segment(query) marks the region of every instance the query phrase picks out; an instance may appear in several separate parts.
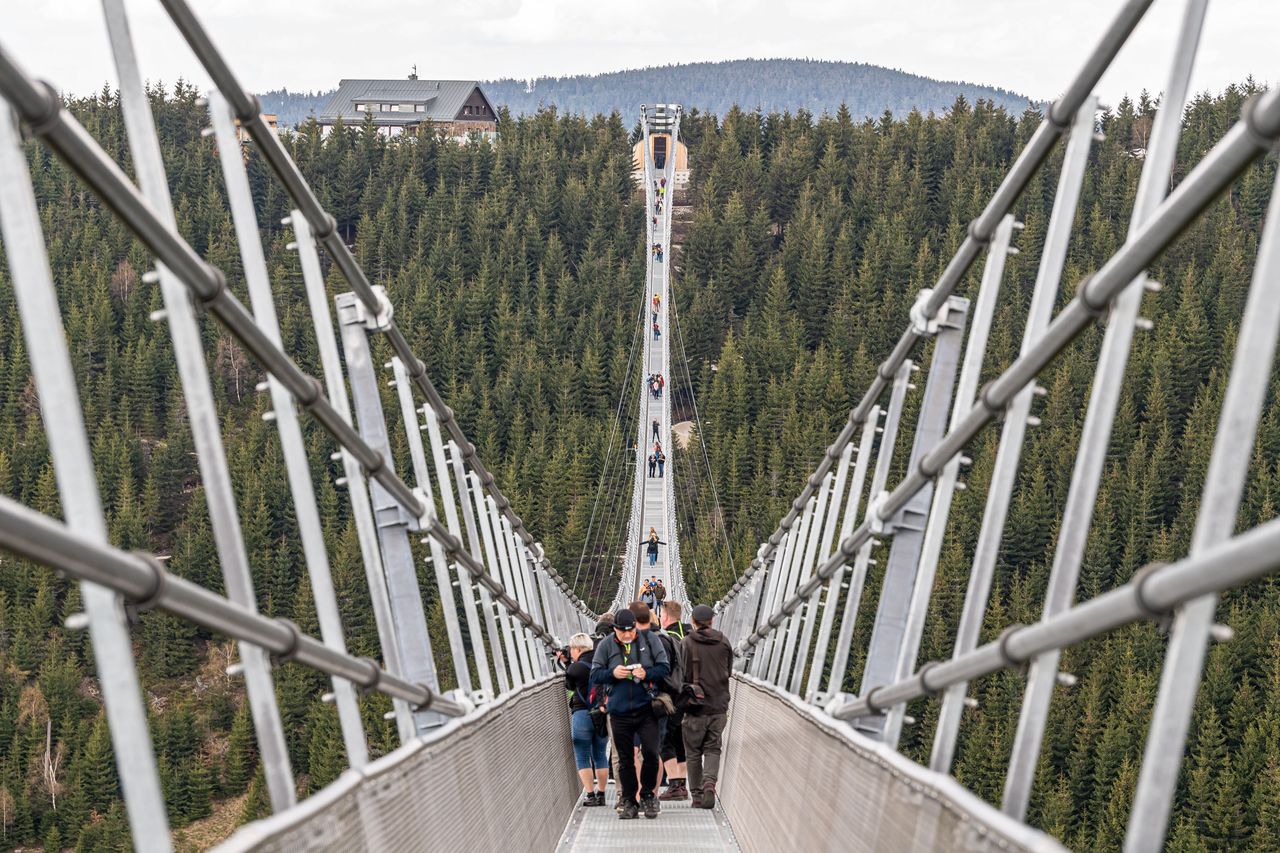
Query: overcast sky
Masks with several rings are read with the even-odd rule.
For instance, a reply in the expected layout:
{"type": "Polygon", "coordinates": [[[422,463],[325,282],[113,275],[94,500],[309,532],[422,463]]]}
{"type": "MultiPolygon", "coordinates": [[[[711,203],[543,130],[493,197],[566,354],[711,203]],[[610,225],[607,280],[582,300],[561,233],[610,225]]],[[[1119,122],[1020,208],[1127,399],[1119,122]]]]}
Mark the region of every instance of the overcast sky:
{"type": "MultiPolygon", "coordinates": [[[[1045,100],[1057,96],[1120,6],[1120,0],[686,0],[658,5],[677,15],[670,30],[634,14],[649,4],[609,0],[198,0],[189,0],[248,89],[332,89],[342,77],[401,77],[416,63],[420,77],[478,79],[591,73],[660,64],[753,57],[803,57],[873,63],[937,78],[995,85],[1045,100]]],[[[5,0],[0,43],[31,71],[64,92],[86,93],[114,80],[99,0],[5,0]]],[[[1216,91],[1249,75],[1273,85],[1280,77],[1280,0],[1214,0],[1210,6],[1192,88],[1216,91]]],[[[1187,0],[1158,0],[1098,89],[1105,103],[1114,104],[1122,94],[1162,90],[1175,30],[1187,0]]],[[[180,76],[204,86],[208,82],[155,0],[126,0],[146,77],[171,83],[180,76]]]]}

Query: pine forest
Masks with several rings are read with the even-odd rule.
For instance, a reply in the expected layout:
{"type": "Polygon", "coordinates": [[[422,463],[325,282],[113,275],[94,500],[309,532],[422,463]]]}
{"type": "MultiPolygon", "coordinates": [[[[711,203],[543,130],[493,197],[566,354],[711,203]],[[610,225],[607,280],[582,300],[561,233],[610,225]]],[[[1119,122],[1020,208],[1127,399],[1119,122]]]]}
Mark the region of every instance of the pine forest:
{"type": "MultiPolygon", "coordinates": [[[[944,111],[855,118],[848,112],[687,112],[681,125],[693,182],[674,202],[683,210],[673,295],[676,311],[675,420],[697,420],[691,444],[675,456],[684,572],[694,601],[712,601],[727,589],[783,515],[901,331],[918,290],[931,286],[1042,115],[960,98],[944,111]]],[[[286,144],[374,282],[387,286],[399,323],[520,515],[591,607],[606,607],[618,582],[608,554],[626,518],[592,515],[614,469],[632,463],[615,435],[621,397],[635,393],[632,355],[644,292],[643,200],[631,178],[632,120],[619,114],[578,116],[547,110],[515,117],[503,111],[496,143],[459,145],[429,135],[383,138],[367,123],[322,136],[313,121],[284,136],[286,144]]],[[[154,261],[68,170],[30,141],[35,186],[114,544],[166,556],[172,571],[221,591],[221,576],[186,418],[158,288],[143,277],[154,261]]],[[[1263,215],[1277,168],[1274,154],[1257,166],[1149,271],[1164,288],[1144,298],[1153,327],[1136,338],[1077,596],[1089,597],[1126,581],[1140,566],[1186,554],[1263,215]]],[[[118,850],[130,842],[86,635],[61,627],[81,607],[77,585],[7,555],[0,559],[0,846],[118,850]]],[[[1280,586],[1268,579],[1224,596],[1218,616],[1235,634],[1210,650],[1166,848],[1179,851],[1280,850],[1280,586]]],[[[181,850],[207,846],[268,809],[242,682],[227,674],[235,644],[158,612],[135,614],[133,629],[171,821],[181,850]]],[[[1058,687],[1028,819],[1076,850],[1116,850],[1121,844],[1165,644],[1160,625],[1142,623],[1066,651],[1062,664],[1077,683],[1058,687]]],[[[208,317],[202,328],[261,610],[318,632],[278,445],[257,365],[208,317]]],[[[1101,333],[1090,330],[1044,376],[1003,543],[983,641],[1010,623],[1038,620],[1101,333]]],[[[151,90],[181,233],[246,296],[220,170],[193,87],[151,90]]],[[[1156,104],[1144,95],[1103,114],[1078,213],[1059,304],[1123,242],[1156,104]]],[[[0,491],[53,516],[60,506],[20,327],[0,323],[0,491]]],[[[359,552],[328,434],[303,420],[349,648],[357,655],[379,654],[359,552]]],[[[969,448],[968,490],[957,493],[919,660],[949,657],[998,438],[990,429],[969,448]]],[[[954,771],[963,784],[997,805],[1023,690],[1021,675],[1008,671],[972,684],[954,771]]],[[[277,689],[300,793],[316,792],[345,766],[327,679],[297,665],[277,670],[277,689]]],[[[288,201],[251,146],[245,147],[287,350],[310,372],[320,371],[296,254],[288,249],[288,201]]],[[[1034,180],[1014,210],[1024,224],[1006,273],[983,375],[989,379],[1016,355],[1056,184],[1057,165],[1034,180]]],[[[1247,528],[1274,516],[1280,495],[1280,400],[1268,400],[1239,524],[1247,528]]],[[[1175,183],[1232,124],[1254,85],[1196,98],[1186,113],[1175,183]]],[[[115,92],[71,101],[84,126],[122,163],[129,157],[115,92]]],[[[938,703],[911,706],[902,749],[926,762],[938,703]]],[[[360,699],[375,756],[397,745],[385,698],[360,699]]],[[[858,685],[878,581],[872,572],[845,689],[858,685]]],[[[0,316],[17,317],[7,271],[0,267],[0,316]]],[[[433,635],[444,630],[439,600],[424,583],[433,635]]],[[[437,665],[448,683],[451,665],[438,644],[437,665]]],[[[977,269],[957,292],[975,293],[977,269]]],[[[331,294],[345,289],[331,270],[331,294]]]]}

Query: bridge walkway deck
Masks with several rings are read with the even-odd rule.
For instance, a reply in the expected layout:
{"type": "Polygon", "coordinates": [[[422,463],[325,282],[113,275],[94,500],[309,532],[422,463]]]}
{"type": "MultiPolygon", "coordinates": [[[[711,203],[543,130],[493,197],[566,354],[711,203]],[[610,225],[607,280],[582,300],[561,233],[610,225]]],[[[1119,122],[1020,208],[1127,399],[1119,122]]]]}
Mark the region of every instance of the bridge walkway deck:
{"type": "Polygon", "coordinates": [[[650,820],[642,816],[636,820],[622,821],[615,810],[616,788],[611,782],[607,795],[607,806],[591,808],[576,807],[557,848],[558,853],[594,853],[598,851],[675,850],[691,853],[716,853],[739,850],[726,815],[720,807],[710,810],[692,808],[688,800],[662,803],[662,811],[658,818],[650,820]]]}

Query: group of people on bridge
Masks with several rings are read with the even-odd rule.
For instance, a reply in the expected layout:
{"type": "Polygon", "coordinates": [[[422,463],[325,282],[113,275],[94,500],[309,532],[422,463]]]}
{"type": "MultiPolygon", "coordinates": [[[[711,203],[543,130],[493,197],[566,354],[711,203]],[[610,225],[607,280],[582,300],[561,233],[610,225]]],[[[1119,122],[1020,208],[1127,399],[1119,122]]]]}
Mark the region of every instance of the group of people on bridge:
{"type": "Polygon", "coordinates": [[[665,379],[661,373],[655,373],[648,376],[648,384],[651,395],[656,399],[661,397],[662,392],[665,386],[665,379]]]}
{"type": "MultiPolygon", "coordinates": [[[[659,478],[665,477],[665,466],[666,456],[659,441],[655,441],[653,450],[648,459],[648,464],[649,468],[648,475],[651,478],[655,476],[655,468],[659,478]]],[[[655,425],[659,422],[655,420],[655,425]]]]}
{"type": "Polygon", "coordinates": [[[659,817],[661,801],[691,800],[694,808],[713,809],[729,704],[733,649],[724,634],[714,628],[715,610],[706,604],[692,607],[692,625],[682,622],[683,605],[672,600],[659,610],[660,627],[654,627],[654,610],[643,600],[601,618],[593,635],[575,633],[559,657],[564,664],[576,771],[584,793],[582,807],[604,806],[607,785],[611,774],[618,789],[616,808],[621,820],[659,817]],[[664,776],[668,784],[661,793],[655,793],[664,776]]]}

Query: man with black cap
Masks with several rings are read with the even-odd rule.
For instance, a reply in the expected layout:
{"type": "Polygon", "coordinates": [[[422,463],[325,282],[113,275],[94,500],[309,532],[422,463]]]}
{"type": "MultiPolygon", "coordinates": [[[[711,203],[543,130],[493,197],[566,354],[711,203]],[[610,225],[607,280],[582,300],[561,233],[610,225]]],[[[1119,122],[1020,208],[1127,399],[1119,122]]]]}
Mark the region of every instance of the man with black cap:
{"type": "Polygon", "coordinates": [[[617,757],[622,819],[635,819],[643,808],[646,818],[658,817],[659,805],[654,795],[660,762],[658,721],[652,707],[655,683],[661,681],[670,671],[667,653],[662,643],[654,641],[647,631],[638,631],[635,615],[627,608],[617,610],[614,618],[613,635],[602,640],[597,647],[593,659],[590,681],[605,688],[614,750],[617,757]],[[640,743],[642,766],[639,782],[636,777],[634,746],[637,737],[640,743]]]}
{"type": "Polygon", "coordinates": [[[682,658],[685,664],[685,682],[700,689],[701,697],[686,706],[682,726],[688,777],[687,782],[693,806],[709,809],[715,806],[715,790],[729,703],[729,683],[733,662],[733,650],[726,637],[711,627],[716,613],[706,604],[694,607],[691,614],[694,630],[682,642],[682,658]]]}

